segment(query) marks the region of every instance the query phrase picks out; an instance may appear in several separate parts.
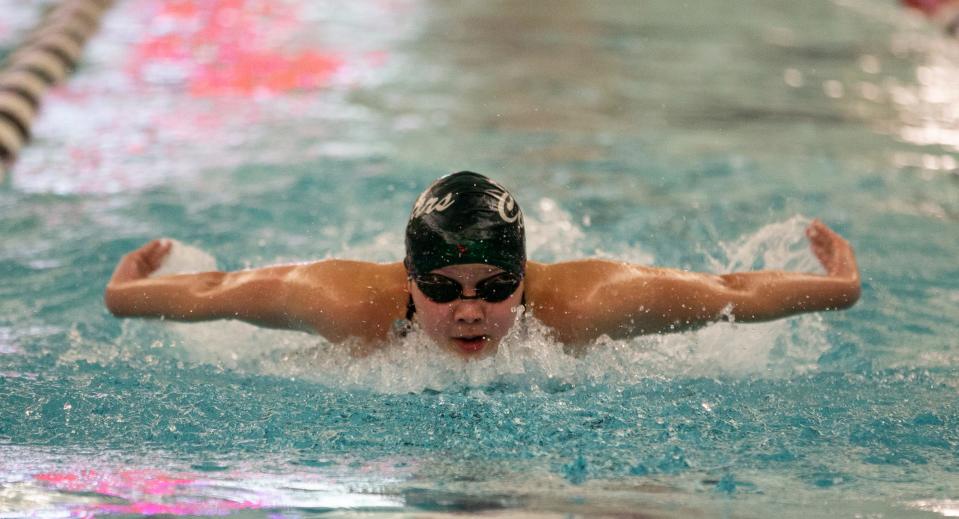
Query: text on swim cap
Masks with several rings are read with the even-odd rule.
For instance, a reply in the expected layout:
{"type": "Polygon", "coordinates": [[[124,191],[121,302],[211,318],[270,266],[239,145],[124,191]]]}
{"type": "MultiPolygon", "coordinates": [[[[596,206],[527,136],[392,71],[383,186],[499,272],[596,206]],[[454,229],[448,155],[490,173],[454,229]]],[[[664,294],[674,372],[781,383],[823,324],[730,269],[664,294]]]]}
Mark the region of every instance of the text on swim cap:
{"type": "Polygon", "coordinates": [[[440,198],[434,197],[427,197],[425,194],[419,198],[414,206],[411,218],[416,218],[422,215],[437,212],[442,212],[453,204],[453,193],[447,193],[444,197],[440,198]]]}

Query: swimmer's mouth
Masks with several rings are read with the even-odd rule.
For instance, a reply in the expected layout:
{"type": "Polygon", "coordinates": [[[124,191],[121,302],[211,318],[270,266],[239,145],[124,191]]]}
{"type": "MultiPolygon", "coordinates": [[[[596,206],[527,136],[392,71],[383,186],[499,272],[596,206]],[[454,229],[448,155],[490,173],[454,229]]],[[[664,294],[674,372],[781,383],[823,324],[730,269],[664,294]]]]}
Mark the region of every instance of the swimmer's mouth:
{"type": "Polygon", "coordinates": [[[479,350],[483,349],[488,341],[488,337],[484,335],[479,335],[475,336],[454,337],[453,341],[462,351],[470,353],[479,351],[479,350]]]}

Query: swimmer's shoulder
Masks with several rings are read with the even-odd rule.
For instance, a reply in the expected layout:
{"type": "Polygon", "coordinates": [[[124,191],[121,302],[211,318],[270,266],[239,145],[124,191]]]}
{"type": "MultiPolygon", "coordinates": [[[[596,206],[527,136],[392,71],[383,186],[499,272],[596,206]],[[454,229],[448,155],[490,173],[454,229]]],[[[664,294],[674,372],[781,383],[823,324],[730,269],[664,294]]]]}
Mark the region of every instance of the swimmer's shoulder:
{"type": "Polygon", "coordinates": [[[526,297],[528,308],[533,316],[545,325],[553,329],[560,341],[568,344],[585,342],[595,337],[596,311],[592,297],[620,279],[650,270],[646,267],[622,262],[602,259],[583,259],[549,264],[528,261],[525,282],[526,297]]]}
{"type": "Polygon", "coordinates": [[[349,338],[358,338],[370,341],[386,340],[394,321],[404,318],[409,295],[405,268],[401,262],[379,263],[350,260],[328,259],[299,265],[286,276],[290,286],[296,286],[298,305],[309,307],[310,321],[316,331],[334,341],[349,338]]]}
{"type": "Polygon", "coordinates": [[[363,289],[379,287],[384,288],[393,288],[405,286],[406,278],[406,271],[402,262],[379,263],[344,259],[327,259],[295,265],[293,270],[287,275],[291,281],[300,280],[304,282],[324,284],[338,286],[342,285],[344,289],[352,288],[363,289]]]}
{"type": "Polygon", "coordinates": [[[603,259],[582,259],[552,263],[544,263],[528,261],[526,271],[526,289],[530,297],[540,296],[547,299],[558,298],[566,299],[583,291],[589,291],[611,279],[626,274],[634,274],[641,271],[654,270],[647,267],[623,262],[603,259]]]}

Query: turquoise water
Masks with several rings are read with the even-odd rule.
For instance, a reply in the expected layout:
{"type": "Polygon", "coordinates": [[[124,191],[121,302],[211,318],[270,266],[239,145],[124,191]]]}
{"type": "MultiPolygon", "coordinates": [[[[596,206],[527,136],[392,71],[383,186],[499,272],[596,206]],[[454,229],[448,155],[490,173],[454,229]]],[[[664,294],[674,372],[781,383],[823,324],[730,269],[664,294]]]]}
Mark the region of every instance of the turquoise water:
{"type": "MultiPolygon", "coordinates": [[[[137,515],[350,516],[472,513],[540,516],[645,514],[654,517],[941,517],[959,514],[959,266],[959,112],[959,46],[886,2],[625,2],[477,3],[470,6],[411,0],[340,2],[169,2],[130,0],[113,9],[74,80],[47,99],[34,136],[0,194],[0,517],[137,515]],[[328,257],[395,260],[402,256],[402,227],[416,193],[441,173],[468,168],[489,174],[513,189],[529,218],[531,257],[544,261],[593,256],[716,272],[750,268],[816,269],[801,232],[809,218],[821,217],[855,244],[864,277],[862,301],[850,311],[755,325],[722,324],[689,334],[604,342],[571,357],[533,322],[510,339],[496,358],[464,365],[442,355],[417,335],[360,361],[309,335],[252,329],[239,323],[186,324],[114,320],[101,305],[102,289],[120,255],[151,238],[165,235],[181,241],[170,269],[239,268],[328,257]],[[251,73],[270,66],[271,83],[251,73]]],[[[6,2],[19,21],[32,19],[39,5],[6,2]]],[[[22,24],[0,34],[0,48],[10,48],[22,24]]]]}

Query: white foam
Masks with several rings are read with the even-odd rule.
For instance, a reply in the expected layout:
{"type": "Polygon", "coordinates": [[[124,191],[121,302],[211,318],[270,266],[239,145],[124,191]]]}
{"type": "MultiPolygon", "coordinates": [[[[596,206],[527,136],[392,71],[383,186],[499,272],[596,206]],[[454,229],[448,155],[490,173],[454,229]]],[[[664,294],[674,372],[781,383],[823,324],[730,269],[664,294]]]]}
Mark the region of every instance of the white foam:
{"type": "Polygon", "coordinates": [[[811,222],[809,218],[797,215],[784,222],[770,224],[763,227],[754,233],[743,236],[733,242],[719,244],[722,256],[709,258],[711,269],[718,273],[725,273],[756,268],[825,273],[821,265],[811,252],[804,232],[811,222]]]}
{"type": "Polygon", "coordinates": [[[150,277],[156,277],[174,274],[193,272],[201,272],[217,270],[217,263],[215,257],[208,253],[198,248],[183,243],[177,240],[166,238],[172,246],[170,251],[159,268],[152,273],[150,277]]]}
{"type": "MultiPolygon", "coordinates": [[[[719,323],[693,332],[640,337],[627,340],[601,339],[578,355],[572,355],[550,337],[549,330],[532,318],[523,319],[525,325],[515,327],[493,357],[467,363],[435,345],[417,328],[408,335],[364,356],[353,356],[358,345],[335,345],[309,334],[260,329],[240,322],[190,323],[164,323],[183,339],[179,342],[190,360],[284,376],[311,379],[336,387],[364,388],[393,393],[502,384],[536,390],[581,383],[627,383],[651,377],[702,376],[785,376],[815,369],[818,356],[829,348],[824,321],[817,314],[759,324],[719,323]]],[[[809,251],[803,232],[810,220],[798,216],[783,222],[771,224],[732,242],[718,244],[716,256],[709,259],[710,269],[718,273],[755,268],[816,271],[819,263],[809,251]]],[[[552,247],[562,254],[576,247],[583,234],[566,214],[556,207],[544,203],[530,220],[540,247],[552,247]]],[[[160,272],[167,273],[215,269],[215,259],[203,251],[177,242],[160,272]]],[[[402,247],[394,235],[374,237],[377,246],[402,247]]],[[[361,244],[349,249],[372,254],[372,248],[361,244]]]]}
{"type": "Polygon", "coordinates": [[[578,257],[582,248],[579,243],[585,236],[584,232],[574,223],[571,215],[565,211],[552,199],[543,197],[525,215],[524,221],[526,228],[527,250],[528,256],[532,258],[565,259],[578,257]]]}

